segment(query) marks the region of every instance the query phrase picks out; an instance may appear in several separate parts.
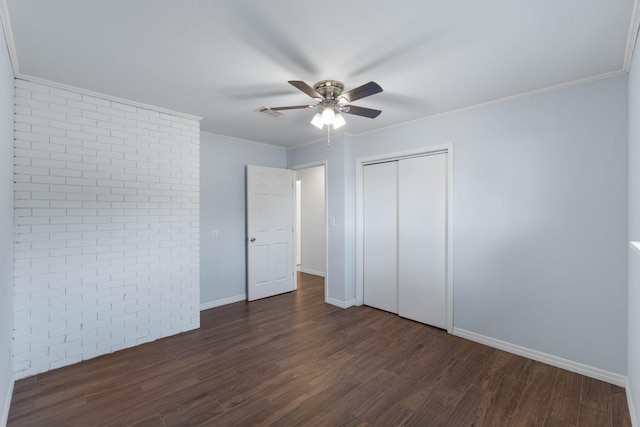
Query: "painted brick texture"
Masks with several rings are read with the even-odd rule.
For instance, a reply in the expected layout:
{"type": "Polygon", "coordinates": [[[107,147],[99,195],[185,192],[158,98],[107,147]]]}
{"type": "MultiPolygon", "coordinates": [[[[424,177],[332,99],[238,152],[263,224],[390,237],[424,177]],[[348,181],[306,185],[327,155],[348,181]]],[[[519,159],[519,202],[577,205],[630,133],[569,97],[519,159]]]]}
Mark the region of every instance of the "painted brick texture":
{"type": "Polygon", "coordinates": [[[15,91],[15,163],[14,372],[17,379],[199,327],[199,121],[17,79],[15,91]]]}

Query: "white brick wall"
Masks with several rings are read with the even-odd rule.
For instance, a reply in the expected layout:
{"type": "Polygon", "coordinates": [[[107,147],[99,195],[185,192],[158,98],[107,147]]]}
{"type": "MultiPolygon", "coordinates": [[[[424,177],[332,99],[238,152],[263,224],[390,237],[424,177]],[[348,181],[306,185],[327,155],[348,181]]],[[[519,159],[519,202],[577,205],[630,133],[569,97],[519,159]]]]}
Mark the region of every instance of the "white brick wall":
{"type": "Polygon", "coordinates": [[[17,79],[15,105],[15,293],[14,368],[17,379],[107,353],[199,327],[199,121],[17,79]]]}

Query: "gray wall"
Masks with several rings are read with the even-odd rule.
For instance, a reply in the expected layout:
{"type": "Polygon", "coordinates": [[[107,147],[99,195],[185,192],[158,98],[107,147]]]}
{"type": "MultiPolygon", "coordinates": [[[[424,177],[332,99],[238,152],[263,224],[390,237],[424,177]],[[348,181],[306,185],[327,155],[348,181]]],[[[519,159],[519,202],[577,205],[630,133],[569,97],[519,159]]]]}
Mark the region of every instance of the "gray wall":
{"type": "Polygon", "coordinates": [[[423,120],[356,137],[345,137],[328,149],[321,142],[289,151],[288,165],[328,159],[329,213],[343,212],[341,235],[329,232],[329,292],[338,299],[351,300],[355,292],[353,244],[354,216],[353,170],[356,158],[448,143],[454,144],[454,326],[466,330],[620,374],[626,375],[627,303],[627,77],[622,76],[500,104],[423,120]],[[333,247],[340,247],[343,251],[334,259],[333,247]],[[341,180],[342,185],[334,189],[331,184],[341,180]]]}
{"type": "MultiPolygon", "coordinates": [[[[629,76],[629,201],[628,220],[630,241],[640,241],[640,120],[637,120],[640,116],[640,59],[637,55],[640,50],[637,46],[629,76]]],[[[629,248],[628,307],[628,373],[630,392],[633,399],[629,404],[633,406],[636,411],[640,411],[640,253],[629,248]]],[[[636,425],[640,425],[640,418],[636,418],[636,425]]]]}
{"type": "Polygon", "coordinates": [[[300,229],[301,239],[301,272],[324,276],[326,261],[326,248],[325,239],[326,233],[325,210],[325,178],[323,165],[314,167],[297,170],[297,180],[302,181],[301,204],[301,225],[300,229]]]}
{"type": "Polygon", "coordinates": [[[286,152],[283,148],[226,137],[201,131],[200,171],[201,195],[200,227],[201,239],[201,289],[200,302],[205,304],[246,294],[246,266],[245,189],[245,174],[246,164],[285,168],[286,164],[286,152]],[[212,240],[211,234],[214,229],[218,230],[219,240],[212,240]]]}
{"type": "Polygon", "coordinates": [[[0,44],[0,426],[4,423],[8,415],[12,377],[12,359],[11,350],[13,323],[13,235],[14,229],[13,174],[14,78],[6,46],[6,42],[3,35],[0,44]]]}
{"type": "Polygon", "coordinates": [[[326,191],[330,198],[327,202],[328,220],[334,219],[335,226],[329,226],[327,243],[328,247],[327,278],[325,282],[328,301],[338,305],[347,305],[355,298],[355,289],[353,285],[355,278],[352,260],[355,256],[353,241],[348,241],[347,236],[354,236],[354,217],[353,213],[355,208],[353,192],[355,175],[349,172],[353,170],[352,141],[348,135],[341,134],[331,137],[331,145],[327,146],[327,140],[321,140],[316,143],[288,150],[287,155],[287,167],[293,167],[326,159],[327,186],[326,191]]]}

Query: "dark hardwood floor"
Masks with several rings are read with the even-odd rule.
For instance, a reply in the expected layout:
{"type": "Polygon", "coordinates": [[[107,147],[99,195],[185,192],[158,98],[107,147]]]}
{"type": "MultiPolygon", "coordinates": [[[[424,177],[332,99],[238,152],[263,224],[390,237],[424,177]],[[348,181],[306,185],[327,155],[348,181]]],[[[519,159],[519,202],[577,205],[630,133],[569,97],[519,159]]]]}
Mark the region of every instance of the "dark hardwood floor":
{"type": "Polygon", "coordinates": [[[16,383],[9,416],[9,426],[207,426],[230,425],[390,426],[397,425],[434,426],[631,426],[624,389],[446,334],[446,332],[367,307],[356,307],[344,310],[323,303],[323,278],[301,274],[298,291],[250,303],[240,302],[202,312],[200,329],[21,380],[16,383]]]}

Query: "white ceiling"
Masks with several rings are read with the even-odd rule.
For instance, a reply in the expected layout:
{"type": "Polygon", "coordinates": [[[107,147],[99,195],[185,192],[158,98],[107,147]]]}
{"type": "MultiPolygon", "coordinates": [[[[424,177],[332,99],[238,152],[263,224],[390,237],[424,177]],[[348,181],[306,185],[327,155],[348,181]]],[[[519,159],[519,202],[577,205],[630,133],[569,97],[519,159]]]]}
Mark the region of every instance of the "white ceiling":
{"type": "Polygon", "coordinates": [[[18,76],[31,76],[202,117],[201,130],[291,148],[327,135],[308,123],[315,111],[294,109],[275,119],[254,112],[258,107],[306,104],[311,99],[288,84],[287,80],[302,80],[311,85],[320,80],[335,79],[344,82],[347,90],[373,80],[381,85],[385,92],[357,101],[353,104],[383,110],[376,120],[346,114],[345,132],[357,134],[429,116],[570,83],[625,72],[635,34],[634,0],[302,0],[135,0],[5,0],[10,25],[9,44],[13,43],[18,76]]]}

